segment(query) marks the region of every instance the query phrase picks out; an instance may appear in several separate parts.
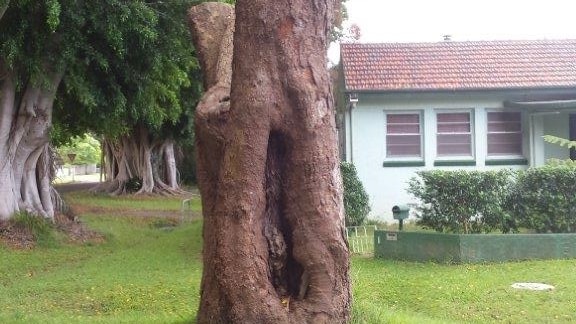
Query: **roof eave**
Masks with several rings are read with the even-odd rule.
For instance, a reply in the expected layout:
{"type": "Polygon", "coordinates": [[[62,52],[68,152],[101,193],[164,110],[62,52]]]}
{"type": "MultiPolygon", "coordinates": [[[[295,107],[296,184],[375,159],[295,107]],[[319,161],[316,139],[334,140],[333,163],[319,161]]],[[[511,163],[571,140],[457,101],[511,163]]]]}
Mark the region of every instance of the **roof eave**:
{"type": "Polygon", "coordinates": [[[468,92],[497,91],[495,92],[510,91],[520,91],[535,90],[539,91],[554,90],[567,90],[574,89],[576,92],[576,85],[571,86],[554,86],[532,87],[505,87],[483,88],[454,88],[450,89],[446,88],[430,89],[359,89],[357,90],[345,88],[344,93],[356,93],[379,94],[377,93],[386,94],[394,94],[417,93],[445,93],[468,92]]]}

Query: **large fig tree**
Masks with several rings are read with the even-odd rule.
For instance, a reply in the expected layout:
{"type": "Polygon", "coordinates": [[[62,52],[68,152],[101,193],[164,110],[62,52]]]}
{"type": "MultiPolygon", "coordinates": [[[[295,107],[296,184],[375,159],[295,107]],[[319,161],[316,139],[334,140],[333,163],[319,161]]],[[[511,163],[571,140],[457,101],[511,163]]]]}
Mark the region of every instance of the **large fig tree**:
{"type": "Polygon", "coordinates": [[[180,193],[175,154],[178,142],[190,136],[191,130],[189,126],[191,118],[187,118],[199,96],[199,87],[195,85],[197,65],[185,20],[186,10],[194,0],[176,0],[167,2],[151,1],[132,1],[91,14],[99,17],[98,21],[108,21],[111,11],[126,15],[119,18],[118,24],[125,24],[110,34],[108,23],[94,26],[97,33],[117,37],[118,43],[113,45],[117,50],[101,55],[103,62],[81,67],[86,81],[85,91],[65,82],[59,97],[62,109],[57,110],[56,118],[65,134],[89,130],[102,136],[105,162],[104,167],[106,182],[94,189],[114,194],[124,194],[135,189],[140,193],[180,193]]]}
{"type": "Polygon", "coordinates": [[[166,156],[170,155],[170,144],[179,132],[178,126],[184,106],[181,99],[182,90],[191,84],[189,74],[195,63],[184,21],[185,11],[194,0],[154,1],[139,1],[108,0],[94,1],[59,0],[0,0],[0,184],[0,219],[6,219],[22,209],[49,218],[53,217],[55,192],[50,183],[51,156],[48,147],[51,138],[64,138],[69,135],[78,135],[88,130],[114,138],[123,134],[128,134],[139,125],[146,125],[151,135],[166,134],[164,126],[172,127],[172,133],[163,137],[166,156]]]}
{"type": "Polygon", "coordinates": [[[188,14],[196,48],[204,71],[206,92],[196,110],[196,132],[198,156],[198,177],[202,198],[204,218],[204,267],[198,322],[203,323],[344,323],[349,319],[350,293],[348,249],[345,240],[341,181],[337,151],[334,112],[327,66],[326,49],[334,11],[334,0],[280,0],[272,2],[261,0],[237,0],[235,14],[231,6],[212,3],[193,7],[188,14]]]}
{"type": "Polygon", "coordinates": [[[65,24],[72,23],[67,15],[60,15],[60,6],[52,1],[39,1],[35,2],[21,1],[4,1],[0,6],[0,182],[0,220],[10,218],[15,212],[26,210],[51,219],[54,215],[54,192],[50,186],[51,162],[51,153],[48,147],[53,105],[56,91],[64,75],[69,52],[65,49],[73,50],[66,45],[67,37],[61,33],[59,28],[61,20],[65,24]]]}

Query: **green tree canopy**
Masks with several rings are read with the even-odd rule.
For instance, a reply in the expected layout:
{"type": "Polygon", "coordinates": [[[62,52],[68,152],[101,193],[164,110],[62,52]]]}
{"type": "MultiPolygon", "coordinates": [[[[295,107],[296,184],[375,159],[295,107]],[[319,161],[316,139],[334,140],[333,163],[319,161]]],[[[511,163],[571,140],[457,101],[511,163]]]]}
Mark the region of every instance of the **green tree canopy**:
{"type": "Polygon", "coordinates": [[[185,23],[186,10],[196,1],[184,0],[164,2],[154,1],[109,1],[87,2],[84,8],[86,19],[78,33],[78,55],[69,65],[56,103],[55,118],[57,122],[55,138],[81,134],[88,130],[112,137],[129,132],[133,126],[142,123],[159,134],[171,134],[173,130],[189,129],[188,120],[182,112],[192,110],[200,89],[192,80],[199,79],[196,60],[185,23]]]}
{"type": "Polygon", "coordinates": [[[159,131],[165,123],[182,126],[182,112],[193,107],[200,88],[193,86],[192,78],[199,78],[196,61],[185,22],[187,8],[200,1],[189,0],[153,1],[135,0],[131,1],[115,0],[87,1],[65,0],[3,0],[0,4],[8,3],[6,14],[2,18],[0,26],[0,57],[5,65],[17,72],[17,80],[21,86],[28,82],[43,83],[46,76],[45,67],[65,72],[55,103],[56,139],[61,140],[72,135],[80,135],[89,130],[113,136],[127,132],[135,123],[142,122],[159,131]]]}
{"type": "Polygon", "coordinates": [[[83,136],[76,136],[71,139],[69,143],[58,147],[57,152],[61,163],[68,164],[80,165],[87,164],[99,164],[101,160],[101,146],[99,141],[90,134],[86,134],[83,136]],[[74,161],[71,163],[67,154],[75,154],[74,161]]]}

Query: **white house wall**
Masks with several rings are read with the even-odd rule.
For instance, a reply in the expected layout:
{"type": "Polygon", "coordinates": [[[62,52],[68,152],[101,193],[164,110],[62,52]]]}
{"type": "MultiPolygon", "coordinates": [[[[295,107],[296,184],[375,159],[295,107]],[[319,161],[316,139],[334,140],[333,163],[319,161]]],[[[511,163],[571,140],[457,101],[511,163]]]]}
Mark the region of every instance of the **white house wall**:
{"type": "MultiPolygon", "coordinates": [[[[543,127],[544,135],[551,135],[567,139],[569,138],[569,122],[568,124],[569,114],[552,114],[543,116],[543,127]]],[[[570,157],[569,150],[556,144],[544,143],[544,154],[545,160],[550,159],[569,159],[570,157]]]]}
{"type": "MultiPolygon", "coordinates": [[[[361,94],[358,102],[351,115],[347,113],[347,161],[352,162],[356,167],[360,178],[369,194],[372,210],[370,217],[393,222],[391,210],[394,205],[399,204],[414,203],[415,199],[406,192],[408,180],[418,171],[435,168],[446,170],[459,169],[495,169],[505,167],[517,169],[527,166],[486,166],[486,112],[491,109],[502,109],[502,103],[507,98],[497,96],[493,94],[438,94],[425,93],[417,95],[401,94],[389,94],[385,96],[374,94],[361,94]],[[467,109],[474,111],[473,117],[474,131],[474,151],[476,166],[435,167],[434,163],[436,159],[435,112],[439,110],[457,110],[467,109]],[[385,129],[385,111],[413,111],[418,110],[423,111],[423,149],[425,167],[384,167],[382,163],[386,160],[385,129]]],[[[529,153],[530,149],[529,113],[523,110],[523,117],[524,155],[530,161],[529,153]]],[[[546,124],[539,126],[548,129],[550,125],[546,124]]]]}

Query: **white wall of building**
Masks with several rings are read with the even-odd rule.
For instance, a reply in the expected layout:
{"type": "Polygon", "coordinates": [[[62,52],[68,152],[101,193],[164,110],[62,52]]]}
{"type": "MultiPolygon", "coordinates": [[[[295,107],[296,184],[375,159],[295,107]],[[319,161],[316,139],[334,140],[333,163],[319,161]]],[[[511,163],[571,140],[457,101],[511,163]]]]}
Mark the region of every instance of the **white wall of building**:
{"type": "MultiPolygon", "coordinates": [[[[543,116],[543,128],[546,135],[551,135],[567,139],[569,138],[569,129],[568,120],[569,116],[566,114],[552,114],[543,116]]],[[[545,143],[544,144],[544,151],[545,159],[569,159],[570,155],[568,149],[555,144],[545,143]]]]}
{"type": "Polygon", "coordinates": [[[99,168],[94,164],[88,164],[86,165],[75,165],[71,167],[69,166],[62,166],[57,169],[57,171],[56,176],[59,177],[75,175],[79,175],[94,174],[99,172],[99,168]]]}
{"type": "MultiPolygon", "coordinates": [[[[369,195],[372,208],[370,217],[386,221],[393,222],[391,210],[395,204],[415,203],[415,199],[406,192],[408,180],[413,177],[417,171],[435,168],[444,170],[463,169],[472,170],[476,169],[485,170],[502,168],[525,169],[527,165],[486,166],[487,138],[487,112],[491,110],[511,110],[511,108],[502,108],[505,94],[483,93],[475,93],[461,94],[453,93],[435,94],[431,93],[413,94],[365,94],[360,94],[358,103],[351,113],[346,114],[346,159],[354,164],[369,195]],[[423,161],[425,165],[421,167],[384,167],[383,164],[386,160],[386,146],[385,113],[396,111],[421,111],[423,115],[423,161]],[[476,161],[476,166],[434,166],[434,162],[440,160],[436,155],[436,114],[438,110],[445,111],[467,110],[472,111],[474,130],[473,158],[467,159],[476,161]]],[[[547,134],[568,137],[568,114],[545,115],[526,110],[517,110],[522,112],[523,132],[523,156],[533,165],[541,165],[549,157],[565,158],[569,157],[567,149],[544,143],[541,136],[547,134]],[[531,156],[531,152],[537,155],[531,156]]]]}

